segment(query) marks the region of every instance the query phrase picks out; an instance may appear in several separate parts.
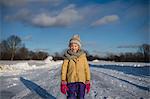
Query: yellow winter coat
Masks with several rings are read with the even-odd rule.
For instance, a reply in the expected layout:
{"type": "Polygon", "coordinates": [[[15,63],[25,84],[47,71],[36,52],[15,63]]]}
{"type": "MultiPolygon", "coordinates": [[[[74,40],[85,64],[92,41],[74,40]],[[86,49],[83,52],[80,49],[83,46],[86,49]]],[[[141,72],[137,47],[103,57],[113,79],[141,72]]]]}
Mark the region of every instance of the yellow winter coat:
{"type": "Polygon", "coordinates": [[[69,60],[68,59],[64,59],[62,66],[61,75],[61,80],[64,80],[68,82],[68,83],[71,82],[81,82],[85,83],[85,81],[89,81],[90,79],[90,71],[86,56],[85,52],[84,54],[80,55],[78,58],[69,60]]]}

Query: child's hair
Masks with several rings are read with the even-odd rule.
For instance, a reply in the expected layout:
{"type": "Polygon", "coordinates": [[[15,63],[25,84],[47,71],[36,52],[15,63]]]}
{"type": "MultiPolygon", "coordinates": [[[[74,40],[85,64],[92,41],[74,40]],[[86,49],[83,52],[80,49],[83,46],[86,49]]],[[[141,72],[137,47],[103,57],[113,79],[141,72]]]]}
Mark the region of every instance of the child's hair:
{"type": "Polygon", "coordinates": [[[80,37],[78,34],[74,35],[73,36],[70,40],[69,43],[69,48],[71,44],[74,43],[78,44],[80,49],[81,47],[81,42],[80,37]]]}

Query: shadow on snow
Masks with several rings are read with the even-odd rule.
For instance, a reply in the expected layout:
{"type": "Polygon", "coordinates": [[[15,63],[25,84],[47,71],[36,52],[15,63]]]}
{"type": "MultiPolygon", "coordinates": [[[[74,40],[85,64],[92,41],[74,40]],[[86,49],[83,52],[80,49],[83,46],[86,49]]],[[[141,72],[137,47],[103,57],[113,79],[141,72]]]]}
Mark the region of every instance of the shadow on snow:
{"type": "Polygon", "coordinates": [[[33,82],[29,80],[25,79],[22,77],[20,77],[20,81],[29,89],[33,92],[36,92],[41,98],[46,99],[57,99],[55,97],[50,94],[44,89],[40,87],[40,86],[33,82]]]}

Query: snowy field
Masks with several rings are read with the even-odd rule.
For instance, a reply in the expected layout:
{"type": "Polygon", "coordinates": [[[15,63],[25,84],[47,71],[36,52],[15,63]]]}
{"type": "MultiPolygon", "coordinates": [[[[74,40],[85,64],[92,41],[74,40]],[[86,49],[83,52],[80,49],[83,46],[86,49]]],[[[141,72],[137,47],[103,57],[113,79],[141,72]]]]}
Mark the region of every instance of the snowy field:
{"type": "MultiPolygon", "coordinates": [[[[46,60],[44,61],[12,61],[14,62],[8,61],[0,61],[0,99],[66,99],[65,95],[61,94],[60,89],[60,81],[61,67],[62,61],[53,61],[46,60]]],[[[91,71],[91,90],[89,94],[86,94],[85,99],[149,99],[150,95],[150,79],[149,81],[150,74],[149,69],[150,71],[150,64],[146,63],[125,63],[98,61],[96,60],[92,62],[89,62],[91,71]]]]}

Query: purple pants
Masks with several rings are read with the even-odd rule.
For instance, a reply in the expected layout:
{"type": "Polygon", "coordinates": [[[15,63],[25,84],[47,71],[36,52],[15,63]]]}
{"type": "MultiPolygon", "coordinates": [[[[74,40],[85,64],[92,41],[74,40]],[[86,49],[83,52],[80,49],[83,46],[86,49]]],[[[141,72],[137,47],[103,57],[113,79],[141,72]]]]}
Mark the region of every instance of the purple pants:
{"type": "Polygon", "coordinates": [[[85,89],[86,85],[84,83],[80,82],[76,82],[72,83],[68,83],[67,85],[69,89],[67,92],[68,96],[67,95],[67,99],[84,99],[85,93],[85,89]]]}

